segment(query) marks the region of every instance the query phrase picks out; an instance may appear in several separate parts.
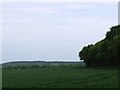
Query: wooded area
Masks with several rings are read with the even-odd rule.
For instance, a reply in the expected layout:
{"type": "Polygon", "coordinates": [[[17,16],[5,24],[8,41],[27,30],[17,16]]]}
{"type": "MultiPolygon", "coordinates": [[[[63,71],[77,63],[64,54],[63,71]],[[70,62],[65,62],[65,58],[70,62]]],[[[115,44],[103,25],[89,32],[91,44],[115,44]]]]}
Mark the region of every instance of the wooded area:
{"type": "Polygon", "coordinates": [[[79,53],[80,60],[84,60],[84,63],[85,61],[87,67],[110,67],[119,66],[119,63],[118,62],[120,58],[120,25],[116,25],[118,26],[114,26],[109,29],[111,30],[106,33],[106,37],[102,40],[98,42],[93,45],[93,44],[86,46],[84,46],[82,50],[79,53]]]}

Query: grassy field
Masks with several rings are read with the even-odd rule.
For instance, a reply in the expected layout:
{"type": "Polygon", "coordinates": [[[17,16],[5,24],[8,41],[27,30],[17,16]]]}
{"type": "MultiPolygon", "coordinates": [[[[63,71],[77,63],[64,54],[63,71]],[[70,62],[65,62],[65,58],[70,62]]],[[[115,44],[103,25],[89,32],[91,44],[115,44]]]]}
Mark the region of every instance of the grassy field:
{"type": "Polygon", "coordinates": [[[69,68],[63,67],[49,68],[45,67],[47,68],[32,68],[24,69],[18,70],[20,69],[3,69],[2,73],[3,75],[3,81],[2,79],[3,88],[117,88],[118,86],[118,70],[114,69],[94,69],[82,67],[80,68],[69,68]]]}

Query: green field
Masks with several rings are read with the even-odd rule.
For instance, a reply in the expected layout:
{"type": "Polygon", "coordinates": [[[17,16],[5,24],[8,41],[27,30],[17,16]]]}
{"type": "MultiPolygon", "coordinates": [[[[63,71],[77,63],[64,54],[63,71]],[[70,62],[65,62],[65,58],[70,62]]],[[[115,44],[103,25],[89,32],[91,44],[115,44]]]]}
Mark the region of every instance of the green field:
{"type": "Polygon", "coordinates": [[[20,69],[22,70],[16,69],[3,69],[2,73],[3,75],[3,81],[2,79],[3,88],[117,88],[118,86],[118,70],[116,69],[94,69],[82,67],[81,68],[77,67],[79,68],[58,67],[51,68],[45,67],[47,68],[36,68],[20,69]]]}

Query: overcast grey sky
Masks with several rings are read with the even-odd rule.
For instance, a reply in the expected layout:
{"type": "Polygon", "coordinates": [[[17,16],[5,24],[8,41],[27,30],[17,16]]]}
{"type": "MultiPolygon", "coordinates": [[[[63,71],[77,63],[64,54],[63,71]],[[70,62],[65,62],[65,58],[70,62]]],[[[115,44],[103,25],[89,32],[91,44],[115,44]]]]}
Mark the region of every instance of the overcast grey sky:
{"type": "Polygon", "coordinates": [[[2,19],[3,41],[3,62],[7,61],[16,60],[69,60],[79,60],[78,54],[79,52],[85,45],[92,44],[104,38],[105,36],[106,31],[108,31],[111,26],[116,25],[117,25],[118,21],[118,3],[114,2],[110,3],[109,2],[105,3],[93,2],[81,3],[83,2],[71,3],[66,2],[58,3],[53,2],[49,3],[48,2],[44,3],[36,3],[38,2],[33,3],[25,2],[21,3],[17,3],[13,2],[15,3],[3,3],[2,6],[2,19]]]}

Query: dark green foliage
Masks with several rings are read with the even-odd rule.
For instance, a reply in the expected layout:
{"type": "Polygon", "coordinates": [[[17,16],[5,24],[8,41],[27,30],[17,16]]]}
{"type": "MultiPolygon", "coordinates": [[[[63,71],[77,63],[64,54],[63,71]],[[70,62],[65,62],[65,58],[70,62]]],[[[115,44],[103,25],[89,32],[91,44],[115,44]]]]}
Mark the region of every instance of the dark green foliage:
{"type": "Polygon", "coordinates": [[[118,66],[118,62],[120,58],[119,59],[120,53],[120,25],[116,26],[115,26],[109,29],[111,30],[107,32],[105,39],[102,40],[98,42],[94,45],[90,45],[86,46],[79,52],[79,56],[82,61],[83,59],[86,64],[86,66],[91,67],[105,67],[118,66]]]}

